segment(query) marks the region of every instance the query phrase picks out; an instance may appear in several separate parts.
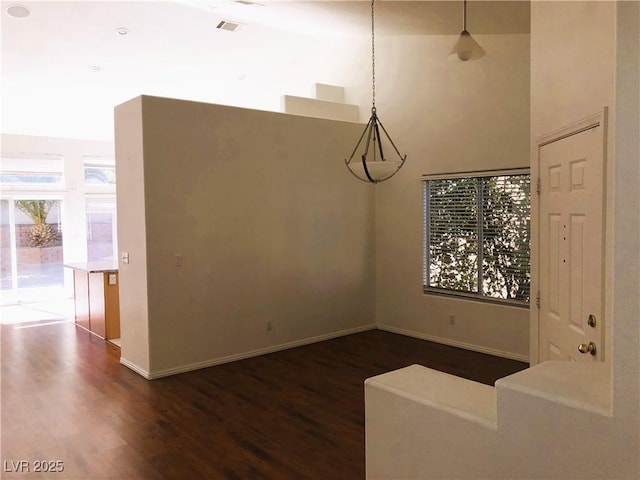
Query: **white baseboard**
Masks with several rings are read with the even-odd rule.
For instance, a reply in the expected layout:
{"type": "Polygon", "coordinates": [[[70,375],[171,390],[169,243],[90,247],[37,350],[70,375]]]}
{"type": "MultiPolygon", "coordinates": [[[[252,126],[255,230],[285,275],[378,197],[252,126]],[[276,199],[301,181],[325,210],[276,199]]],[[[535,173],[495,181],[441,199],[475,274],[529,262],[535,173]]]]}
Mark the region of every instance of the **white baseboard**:
{"type": "Polygon", "coordinates": [[[529,356],[499,350],[444,338],[439,337],[386,325],[378,325],[377,328],[381,330],[406,336],[417,338],[451,346],[505,358],[529,363],[529,356]]]}
{"type": "Polygon", "coordinates": [[[140,375],[146,379],[150,380],[151,378],[149,372],[143,369],[137,365],[121,356],[120,361],[121,364],[127,367],[140,375]]]}
{"type": "Polygon", "coordinates": [[[527,356],[471,344],[386,325],[375,325],[371,324],[326,334],[286,343],[212,359],[200,362],[180,366],[155,372],[149,372],[123,357],[120,358],[120,363],[137,373],[146,379],[151,380],[196,370],[226,363],[284,350],[370,330],[378,329],[402,335],[469,350],[529,363],[529,357],[527,356]]]}
{"type": "Polygon", "coordinates": [[[348,335],[376,329],[376,325],[372,324],[370,325],[362,326],[312,337],[250,351],[212,359],[153,372],[148,372],[121,358],[121,363],[130,368],[144,377],[150,380],[187,372],[231,362],[301,346],[332,339],[348,335]]]}

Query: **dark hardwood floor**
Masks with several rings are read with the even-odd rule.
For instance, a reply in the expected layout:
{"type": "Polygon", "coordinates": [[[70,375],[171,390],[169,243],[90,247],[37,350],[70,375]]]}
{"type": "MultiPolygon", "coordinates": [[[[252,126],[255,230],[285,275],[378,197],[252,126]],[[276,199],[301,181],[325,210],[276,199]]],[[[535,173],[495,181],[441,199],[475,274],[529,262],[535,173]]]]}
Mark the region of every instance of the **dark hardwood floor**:
{"type": "Polygon", "coordinates": [[[526,368],[526,364],[376,330],[149,382],[120,364],[118,349],[74,327],[70,322],[28,328],[11,325],[2,325],[2,446],[2,478],[115,479],[289,479],[353,480],[365,477],[364,438],[364,379],[415,363],[491,385],[496,379],[526,368]],[[64,472],[46,474],[34,471],[37,461],[63,462],[64,472]],[[21,465],[29,468],[30,472],[15,473],[21,465]]]}

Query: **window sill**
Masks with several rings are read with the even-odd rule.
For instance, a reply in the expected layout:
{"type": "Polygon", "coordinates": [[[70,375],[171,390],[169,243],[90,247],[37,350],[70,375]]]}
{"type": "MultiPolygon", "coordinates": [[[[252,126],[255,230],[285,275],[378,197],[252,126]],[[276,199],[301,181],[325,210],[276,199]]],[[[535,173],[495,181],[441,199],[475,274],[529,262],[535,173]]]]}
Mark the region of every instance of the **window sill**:
{"type": "Polygon", "coordinates": [[[495,298],[494,297],[482,296],[474,293],[449,290],[432,287],[423,286],[423,293],[427,295],[431,295],[473,301],[484,303],[489,303],[497,305],[528,309],[530,308],[530,304],[521,301],[495,298]]]}

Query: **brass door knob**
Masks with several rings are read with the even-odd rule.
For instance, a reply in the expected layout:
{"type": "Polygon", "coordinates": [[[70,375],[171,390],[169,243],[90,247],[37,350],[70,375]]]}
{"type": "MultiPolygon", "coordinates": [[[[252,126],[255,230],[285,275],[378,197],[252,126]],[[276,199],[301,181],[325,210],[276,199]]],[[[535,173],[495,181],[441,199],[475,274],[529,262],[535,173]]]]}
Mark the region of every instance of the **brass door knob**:
{"type": "Polygon", "coordinates": [[[582,354],[590,353],[591,355],[595,356],[597,352],[596,345],[594,342],[590,342],[587,344],[580,344],[578,347],[579,352],[582,354]]]}

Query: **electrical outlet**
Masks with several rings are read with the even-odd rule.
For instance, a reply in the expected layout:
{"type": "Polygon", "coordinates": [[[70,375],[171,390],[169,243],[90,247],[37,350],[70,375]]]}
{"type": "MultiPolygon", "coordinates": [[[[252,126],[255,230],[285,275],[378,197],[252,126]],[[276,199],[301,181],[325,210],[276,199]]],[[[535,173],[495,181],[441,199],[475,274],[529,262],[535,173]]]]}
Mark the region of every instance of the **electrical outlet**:
{"type": "Polygon", "coordinates": [[[270,321],[266,321],[266,331],[271,331],[272,329],[272,322],[270,321]]]}
{"type": "Polygon", "coordinates": [[[456,322],[456,320],[455,315],[451,314],[449,314],[449,325],[451,326],[455,326],[456,322]]]}

